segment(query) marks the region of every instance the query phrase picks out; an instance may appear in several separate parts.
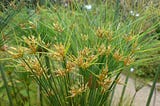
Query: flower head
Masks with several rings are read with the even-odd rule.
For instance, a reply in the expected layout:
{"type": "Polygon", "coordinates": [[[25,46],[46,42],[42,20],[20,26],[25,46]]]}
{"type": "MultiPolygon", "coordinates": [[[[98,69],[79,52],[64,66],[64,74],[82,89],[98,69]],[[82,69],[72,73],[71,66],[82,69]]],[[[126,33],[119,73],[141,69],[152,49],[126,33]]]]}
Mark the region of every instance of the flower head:
{"type": "Polygon", "coordinates": [[[108,56],[111,52],[112,50],[111,45],[108,45],[106,52],[106,56],[108,56]]]}
{"type": "Polygon", "coordinates": [[[54,45],[54,50],[56,50],[52,53],[52,57],[59,61],[63,60],[65,56],[66,51],[64,46],[61,42],[60,44],[54,45]]]}
{"type": "Polygon", "coordinates": [[[29,36],[31,37],[26,38],[28,37],[23,37],[25,43],[29,46],[30,52],[31,53],[35,54],[37,51],[37,47],[38,47],[37,43],[37,39],[33,36],[29,36]]]}
{"type": "Polygon", "coordinates": [[[98,28],[96,31],[96,35],[100,38],[103,38],[105,35],[105,30],[99,27],[98,28]]]}
{"type": "Polygon", "coordinates": [[[106,48],[104,44],[103,44],[98,48],[98,52],[101,56],[102,55],[106,52],[106,48]]]}
{"type": "Polygon", "coordinates": [[[130,56],[129,56],[125,58],[124,61],[124,65],[128,66],[129,65],[133,62],[134,62],[134,58],[130,56]]]}
{"type": "Polygon", "coordinates": [[[85,92],[87,88],[87,84],[83,84],[79,87],[77,86],[71,87],[71,90],[69,91],[71,95],[67,97],[71,97],[71,98],[81,94],[83,92],[85,92]]]}
{"type": "Polygon", "coordinates": [[[119,53],[119,50],[115,51],[115,53],[113,55],[113,56],[117,61],[121,61],[122,59],[122,54],[119,53]]]}
{"type": "Polygon", "coordinates": [[[60,26],[58,22],[57,22],[53,24],[53,27],[55,31],[59,32],[63,32],[64,29],[60,26]]]}
{"type": "Polygon", "coordinates": [[[7,52],[15,59],[23,57],[23,56],[25,52],[26,50],[27,52],[27,49],[23,47],[19,47],[15,48],[16,47],[10,47],[8,51],[7,52]]]}

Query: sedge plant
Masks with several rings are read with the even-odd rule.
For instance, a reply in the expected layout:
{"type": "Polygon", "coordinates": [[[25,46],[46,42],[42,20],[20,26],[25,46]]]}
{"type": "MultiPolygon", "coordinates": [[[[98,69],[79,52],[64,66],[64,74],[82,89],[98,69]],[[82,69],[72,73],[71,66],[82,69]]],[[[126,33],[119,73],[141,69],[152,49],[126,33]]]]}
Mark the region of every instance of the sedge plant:
{"type": "MultiPolygon", "coordinates": [[[[94,9],[88,10],[81,8],[66,8],[62,6],[55,5],[49,8],[42,6],[41,8],[39,5],[30,18],[25,21],[23,16],[30,16],[31,14],[26,12],[26,8],[23,9],[12,22],[16,27],[9,29],[15,32],[11,34],[14,38],[6,51],[7,55],[10,59],[6,67],[13,70],[15,73],[26,73],[26,81],[31,81],[25,85],[27,96],[26,100],[30,106],[36,102],[31,102],[32,97],[39,105],[62,106],[74,106],[78,105],[82,106],[84,105],[90,106],[94,105],[99,106],[112,104],[111,103],[113,99],[111,95],[113,94],[115,86],[120,83],[119,77],[122,71],[132,66],[136,66],[139,64],[148,64],[152,62],[160,60],[158,53],[156,56],[151,55],[158,52],[160,42],[154,37],[158,34],[151,33],[156,27],[159,24],[158,21],[152,22],[152,18],[157,18],[157,16],[153,17],[144,13],[141,17],[126,19],[126,21],[120,21],[122,17],[115,18],[114,8],[108,5],[108,1],[105,5],[99,5],[99,7],[93,4],[94,9]],[[146,22],[146,19],[153,24],[146,30],[142,29],[146,22]],[[38,85],[38,92],[30,92],[37,90],[38,85]],[[30,95],[36,95],[38,100],[36,100],[36,97],[30,95]]],[[[34,11],[28,10],[32,12],[34,11]]]]}

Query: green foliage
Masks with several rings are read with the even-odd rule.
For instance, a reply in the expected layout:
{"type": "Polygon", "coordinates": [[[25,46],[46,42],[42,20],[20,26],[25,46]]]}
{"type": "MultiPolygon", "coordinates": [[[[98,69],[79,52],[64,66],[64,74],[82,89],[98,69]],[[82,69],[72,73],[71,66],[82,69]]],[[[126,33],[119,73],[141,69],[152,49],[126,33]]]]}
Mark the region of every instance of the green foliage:
{"type": "MultiPolygon", "coordinates": [[[[33,105],[37,103],[40,105],[66,106],[79,105],[94,105],[98,106],[111,104],[112,98],[116,84],[119,83],[119,76],[123,70],[127,69],[133,66],[137,67],[143,64],[147,65],[156,62],[160,60],[160,55],[158,53],[160,42],[154,38],[158,35],[153,32],[159,24],[157,15],[153,16],[147,13],[148,9],[139,17],[134,17],[130,16],[124,21],[120,21],[123,19],[123,15],[118,15],[121,13],[115,13],[114,4],[110,5],[106,1],[106,5],[101,4],[97,7],[93,4],[93,9],[89,10],[81,9],[78,4],[76,8],[66,8],[62,6],[55,5],[49,8],[44,6],[39,6],[34,10],[26,8],[23,8],[20,13],[15,16],[8,26],[8,29],[2,31],[3,33],[7,33],[10,39],[7,50],[1,51],[7,56],[7,61],[5,61],[4,57],[0,58],[5,63],[4,67],[5,73],[9,72],[8,77],[8,83],[9,87],[5,86],[12,98],[10,104],[21,105],[33,105]],[[146,19],[149,24],[149,28],[143,29],[146,24],[146,19]],[[21,98],[19,99],[13,98],[17,96],[21,98]],[[152,22],[153,18],[157,20],[153,21],[152,22]]],[[[115,12],[120,12],[118,7],[115,12]]]]}

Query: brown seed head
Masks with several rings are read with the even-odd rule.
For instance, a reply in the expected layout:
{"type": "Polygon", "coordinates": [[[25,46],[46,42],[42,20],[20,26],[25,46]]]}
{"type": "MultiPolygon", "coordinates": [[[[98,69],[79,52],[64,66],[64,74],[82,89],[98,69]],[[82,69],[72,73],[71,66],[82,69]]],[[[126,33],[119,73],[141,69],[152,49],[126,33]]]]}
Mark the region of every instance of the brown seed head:
{"type": "Polygon", "coordinates": [[[60,26],[58,22],[56,23],[54,23],[53,26],[54,30],[61,33],[62,32],[65,30],[60,26]]]}
{"type": "Polygon", "coordinates": [[[38,48],[37,42],[37,38],[36,40],[34,36],[29,36],[31,37],[26,38],[28,37],[23,37],[25,43],[28,45],[31,52],[29,52],[35,54],[37,51],[37,46],[38,48]]]}
{"type": "Polygon", "coordinates": [[[128,66],[129,65],[133,62],[134,62],[134,61],[133,57],[129,56],[125,58],[124,61],[124,65],[128,66]]]}
{"type": "Polygon", "coordinates": [[[119,50],[117,50],[113,55],[113,56],[117,61],[121,61],[122,60],[122,56],[119,52],[119,50]]]}
{"type": "Polygon", "coordinates": [[[108,45],[106,52],[106,56],[107,56],[111,53],[112,47],[111,49],[111,45],[108,45]]]}
{"type": "Polygon", "coordinates": [[[96,32],[96,34],[99,38],[103,38],[104,36],[105,30],[100,28],[99,26],[96,32]]]}
{"type": "Polygon", "coordinates": [[[54,49],[56,50],[52,53],[52,57],[59,61],[62,61],[64,59],[66,50],[65,49],[64,45],[62,45],[61,43],[57,45],[54,45],[54,49]]]}
{"type": "Polygon", "coordinates": [[[111,41],[112,40],[113,32],[109,31],[105,31],[104,34],[108,41],[111,41]]]}
{"type": "Polygon", "coordinates": [[[98,52],[101,56],[102,55],[106,52],[106,48],[104,44],[103,44],[98,48],[98,52]]]}
{"type": "Polygon", "coordinates": [[[23,57],[25,49],[22,47],[14,48],[16,47],[10,47],[8,51],[7,52],[15,59],[23,57]]]}

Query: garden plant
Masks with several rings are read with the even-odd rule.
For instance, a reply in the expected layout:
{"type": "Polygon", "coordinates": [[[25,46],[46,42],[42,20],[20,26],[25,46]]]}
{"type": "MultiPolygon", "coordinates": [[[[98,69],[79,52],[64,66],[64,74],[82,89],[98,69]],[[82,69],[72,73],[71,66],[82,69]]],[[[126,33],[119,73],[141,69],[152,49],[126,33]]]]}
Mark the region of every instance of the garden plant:
{"type": "MultiPolygon", "coordinates": [[[[136,8],[135,10],[131,10],[121,11],[125,9],[118,0],[114,0],[111,2],[108,0],[100,2],[94,1],[95,2],[87,1],[92,4],[91,8],[87,9],[81,1],[77,2],[73,0],[71,5],[64,6],[63,4],[46,2],[44,5],[36,5],[36,7],[28,7],[22,2],[10,5],[5,11],[0,12],[0,69],[1,73],[0,80],[0,105],[5,106],[65,106],[111,106],[114,99],[114,88],[118,84],[126,85],[120,82],[120,74],[125,71],[129,70],[133,67],[137,68],[142,66],[155,65],[156,77],[154,81],[154,85],[156,82],[159,74],[158,67],[160,60],[160,43],[159,39],[160,33],[157,31],[160,25],[160,16],[159,12],[160,7],[158,7],[153,4],[149,4],[146,9],[136,8]],[[134,11],[138,11],[133,16],[134,11]]],[[[149,98],[147,104],[149,106],[151,98],[149,98]]],[[[153,92],[151,92],[150,97],[152,96],[153,92]]],[[[150,90],[153,91],[154,87],[150,90]]]]}

